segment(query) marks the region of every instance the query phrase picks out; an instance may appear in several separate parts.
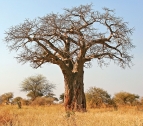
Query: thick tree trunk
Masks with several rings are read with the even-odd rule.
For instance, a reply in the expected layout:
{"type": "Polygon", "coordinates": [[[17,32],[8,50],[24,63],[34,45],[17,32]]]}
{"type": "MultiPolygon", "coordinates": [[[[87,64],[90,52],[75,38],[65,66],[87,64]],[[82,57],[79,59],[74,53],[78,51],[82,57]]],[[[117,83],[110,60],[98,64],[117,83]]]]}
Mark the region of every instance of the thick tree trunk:
{"type": "Polygon", "coordinates": [[[82,69],[82,71],[74,73],[70,73],[70,74],[67,72],[63,72],[65,81],[65,87],[64,100],[65,110],[68,111],[86,111],[86,100],[84,92],[84,88],[83,77],[84,72],[82,69]]]}

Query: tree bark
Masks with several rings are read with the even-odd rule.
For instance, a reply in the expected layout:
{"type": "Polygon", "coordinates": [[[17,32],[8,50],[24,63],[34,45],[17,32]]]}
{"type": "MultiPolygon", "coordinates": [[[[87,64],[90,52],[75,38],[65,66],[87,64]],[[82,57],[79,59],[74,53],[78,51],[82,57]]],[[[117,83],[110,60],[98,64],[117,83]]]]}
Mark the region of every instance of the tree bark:
{"type": "Polygon", "coordinates": [[[84,92],[84,86],[83,79],[84,71],[82,70],[75,73],[71,72],[70,73],[63,71],[65,84],[64,102],[66,112],[67,111],[86,111],[86,100],[84,92]]]}

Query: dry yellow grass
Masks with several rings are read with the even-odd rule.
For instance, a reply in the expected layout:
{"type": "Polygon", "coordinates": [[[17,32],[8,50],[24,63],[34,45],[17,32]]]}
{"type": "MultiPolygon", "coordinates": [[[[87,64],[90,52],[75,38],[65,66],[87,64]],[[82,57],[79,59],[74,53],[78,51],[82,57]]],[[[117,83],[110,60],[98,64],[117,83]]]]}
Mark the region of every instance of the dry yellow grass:
{"type": "Polygon", "coordinates": [[[143,126],[143,113],[142,109],[138,110],[134,107],[130,108],[119,108],[118,111],[114,111],[112,108],[108,109],[88,109],[88,111],[84,113],[78,113],[80,112],[72,113],[73,112],[65,113],[64,108],[63,106],[59,105],[54,105],[50,106],[47,106],[43,107],[37,106],[31,107],[33,106],[23,106],[22,109],[18,109],[18,107],[16,106],[0,106],[0,126],[143,126]]]}

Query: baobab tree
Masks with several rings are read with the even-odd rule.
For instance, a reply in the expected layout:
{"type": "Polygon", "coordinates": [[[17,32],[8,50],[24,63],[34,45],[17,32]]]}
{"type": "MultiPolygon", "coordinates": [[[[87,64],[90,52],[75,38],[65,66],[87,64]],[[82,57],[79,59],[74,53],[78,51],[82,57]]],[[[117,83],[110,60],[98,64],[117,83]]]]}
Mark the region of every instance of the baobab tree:
{"type": "Polygon", "coordinates": [[[123,21],[123,19],[115,16],[114,11],[107,8],[103,8],[103,13],[101,13],[92,9],[93,5],[82,5],[78,7],[74,7],[70,9],[64,9],[65,12],[62,14],[58,14],[52,13],[40,18],[40,17],[34,20],[25,19],[24,23],[11,27],[6,33],[5,41],[7,44],[10,50],[16,50],[18,54],[17,58],[19,62],[24,63],[30,62],[33,68],[37,68],[47,63],[55,64],[59,66],[63,74],[64,78],[65,88],[64,98],[65,110],[73,110],[77,111],[86,110],[86,101],[84,91],[84,84],[83,80],[84,76],[84,68],[89,68],[91,65],[93,59],[97,59],[97,61],[100,65],[104,65],[113,61],[121,67],[124,68],[127,66],[131,66],[132,55],[129,52],[134,46],[131,41],[130,36],[132,33],[133,29],[128,27],[128,23],[123,21]],[[99,29],[96,28],[99,26],[99,29]]]}

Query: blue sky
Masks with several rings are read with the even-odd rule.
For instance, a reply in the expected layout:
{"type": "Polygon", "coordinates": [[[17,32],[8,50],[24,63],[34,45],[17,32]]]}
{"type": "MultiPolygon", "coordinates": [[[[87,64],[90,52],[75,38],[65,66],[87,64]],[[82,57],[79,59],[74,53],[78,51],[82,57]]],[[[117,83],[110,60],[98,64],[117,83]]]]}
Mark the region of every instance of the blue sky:
{"type": "Polygon", "coordinates": [[[14,58],[17,54],[14,52],[9,52],[8,48],[3,40],[5,36],[5,32],[12,26],[17,25],[21,23],[26,19],[34,19],[38,17],[42,17],[51,12],[56,13],[63,13],[63,8],[69,8],[83,4],[88,4],[92,3],[94,10],[102,11],[102,7],[107,7],[111,9],[115,9],[116,16],[123,17],[124,21],[129,22],[129,26],[130,28],[134,27],[135,29],[133,35],[131,36],[133,44],[137,47],[130,52],[134,55],[133,64],[135,65],[130,68],[123,69],[117,66],[112,63],[107,67],[99,67],[96,61],[93,62],[93,67],[89,69],[85,69],[85,79],[84,77],[85,91],[90,87],[94,86],[102,88],[112,95],[115,93],[122,91],[125,91],[143,96],[143,15],[143,0],[134,1],[136,0],[127,0],[129,1],[121,0],[78,0],[25,0],[22,1],[18,0],[4,0],[0,2],[0,12],[1,16],[0,23],[0,79],[0,95],[7,92],[13,92],[15,97],[18,96],[26,97],[26,93],[22,93],[20,90],[20,85],[23,80],[28,77],[33,75],[40,74],[44,75],[50,81],[56,84],[56,89],[54,92],[58,98],[60,94],[64,92],[64,81],[63,76],[58,66],[54,65],[45,64],[42,68],[35,69],[31,68],[28,63],[23,65],[18,63],[14,58]]]}

